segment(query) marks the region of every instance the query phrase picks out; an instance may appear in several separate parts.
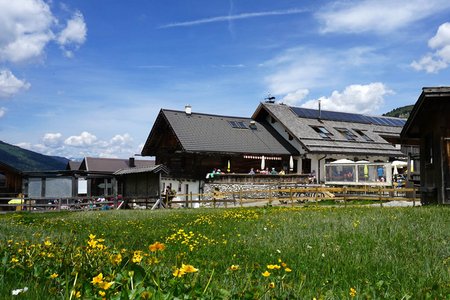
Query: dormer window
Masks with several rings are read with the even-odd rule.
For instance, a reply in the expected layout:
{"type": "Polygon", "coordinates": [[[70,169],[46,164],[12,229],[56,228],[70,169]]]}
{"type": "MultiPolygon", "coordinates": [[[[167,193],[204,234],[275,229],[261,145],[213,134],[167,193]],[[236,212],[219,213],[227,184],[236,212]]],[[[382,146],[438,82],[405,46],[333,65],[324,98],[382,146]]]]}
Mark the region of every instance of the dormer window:
{"type": "Polygon", "coordinates": [[[374,140],[372,139],[368,136],[361,130],[357,129],[353,129],[356,133],[362,137],[365,141],[371,142],[374,140]]]}
{"type": "Polygon", "coordinates": [[[311,126],[322,138],[327,140],[331,140],[331,136],[333,136],[334,135],[325,128],[326,127],[320,126],[311,126]]]}
{"type": "Polygon", "coordinates": [[[334,128],[343,135],[347,140],[352,141],[356,141],[357,136],[352,132],[348,129],[346,128],[334,128]]]}

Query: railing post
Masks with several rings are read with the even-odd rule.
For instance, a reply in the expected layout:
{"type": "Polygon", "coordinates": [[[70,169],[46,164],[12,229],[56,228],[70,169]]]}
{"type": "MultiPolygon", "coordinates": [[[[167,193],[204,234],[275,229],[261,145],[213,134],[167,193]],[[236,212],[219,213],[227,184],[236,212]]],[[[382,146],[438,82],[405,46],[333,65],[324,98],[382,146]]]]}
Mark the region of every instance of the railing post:
{"type": "Polygon", "coordinates": [[[416,192],[415,186],[414,185],[412,186],[413,192],[412,194],[413,198],[413,206],[415,206],[416,192]]]}
{"type": "Polygon", "coordinates": [[[344,199],[344,207],[348,206],[347,205],[347,187],[345,186],[343,187],[344,199]]]}
{"type": "Polygon", "coordinates": [[[290,195],[291,207],[295,206],[294,205],[293,202],[293,198],[292,187],[290,187],[290,195]]]}
{"type": "Polygon", "coordinates": [[[242,191],[243,190],[239,189],[239,199],[241,209],[243,205],[242,202],[242,191]]]}
{"type": "Polygon", "coordinates": [[[195,207],[193,205],[193,194],[191,190],[190,195],[191,207],[195,207]]]}
{"type": "Polygon", "coordinates": [[[379,196],[380,206],[381,207],[383,207],[382,200],[382,191],[381,193],[382,190],[380,186],[378,189],[379,196]]]}

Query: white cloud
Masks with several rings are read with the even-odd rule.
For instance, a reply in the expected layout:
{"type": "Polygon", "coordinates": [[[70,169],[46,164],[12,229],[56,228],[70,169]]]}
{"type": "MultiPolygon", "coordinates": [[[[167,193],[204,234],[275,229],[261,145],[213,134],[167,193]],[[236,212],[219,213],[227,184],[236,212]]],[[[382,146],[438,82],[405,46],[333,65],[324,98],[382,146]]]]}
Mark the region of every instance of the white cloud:
{"type": "Polygon", "coordinates": [[[2,118],[6,113],[6,108],[2,107],[0,107],[0,118],[2,118]]]}
{"type": "Polygon", "coordinates": [[[72,57],[73,53],[72,51],[67,49],[70,44],[76,48],[85,42],[87,33],[87,27],[83,15],[78,11],[73,15],[72,19],[68,20],[67,25],[60,33],[58,37],[57,36],[57,41],[60,45],[64,52],[67,57],[72,57]]]}
{"type": "Polygon", "coordinates": [[[13,1],[5,0],[0,0],[0,28],[2,28],[2,33],[0,36],[0,60],[15,62],[21,61],[40,56],[45,46],[54,36],[50,28],[56,21],[50,10],[49,6],[44,1],[38,0],[17,0],[13,1]]]}
{"type": "Polygon", "coordinates": [[[375,53],[374,49],[367,47],[357,47],[343,50],[337,49],[317,49],[309,50],[301,47],[288,49],[271,60],[264,63],[262,67],[267,68],[269,74],[265,78],[266,83],[271,94],[276,95],[290,94],[289,99],[295,95],[297,97],[301,95],[301,90],[332,86],[333,85],[342,85],[341,81],[350,74],[353,78],[357,73],[365,72],[373,65],[378,65],[384,62],[385,58],[375,53]]]}
{"type": "Polygon", "coordinates": [[[410,64],[415,70],[419,71],[423,70],[429,73],[436,73],[443,69],[447,68],[450,63],[450,23],[448,22],[440,25],[435,36],[432,37],[428,42],[428,46],[436,52],[432,53],[425,54],[419,61],[414,61],[410,64]]]}
{"type": "Polygon", "coordinates": [[[89,146],[93,144],[97,141],[97,137],[94,135],[88,132],[84,131],[78,136],[71,136],[64,141],[64,144],[68,146],[78,147],[82,147],[89,146]]]}
{"type": "Polygon", "coordinates": [[[295,91],[287,94],[288,95],[284,96],[281,102],[291,106],[295,106],[309,94],[309,90],[307,89],[299,89],[295,91]]]}
{"type": "Polygon", "coordinates": [[[321,30],[325,33],[330,32],[358,33],[370,31],[381,33],[387,33],[406,27],[414,22],[425,18],[437,13],[439,13],[450,8],[450,2],[446,0],[367,0],[361,1],[354,0],[346,1],[334,2],[315,15],[322,24],[321,30]]]}
{"type": "Polygon", "coordinates": [[[30,86],[30,84],[15,77],[10,70],[0,70],[0,98],[4,98],[13,96],[14,95],[23,90],[27,90],[30,86]]]}
{"type": "Polygon", "coordinates": [[[57,147],[61,146],[63,141],[62,134],[60,133],[46,133],[42,139],[45,146],[50,147],[57,147]]]}
{"type": "Polygon", "coordinates": [[[170,23],[159,27],[162,28],[178,27],[187,26],[192,26],[216,22],[226,22],[234,20],[243,19],[280,15],[284,15],[305,13],[307,10],[299,9],[288,9],[286,10],[272,11],[245,13],[234,15],[230,15],[213,17],[200,19],[191,21],[180,22],[170,23]]]}
{"type": "Polygon", "coordinates": [[[110,145],[121,146],[125,146],[130,144],[133,140],[131,136],[127,133],[126,133],[122,135],[116,134],[110,141],[110,145]]]}
{"type": "Polygon", "coordinates": [[[53,14],[48,4],[42,0],[0,0],[0,26],[1,30],[0,39],[0,61],[7,61],[15,63],[37,58],[42,55],[47,44],[57,38],[57,42],[65,45],[69,43],[80,45],[85,41],[86,35],[86,27],[81,13],[76,12],[71,20],[67,21],[67,27],[59,34],[55,34],[58,24],[58,20],[53,14]]]}
{"type": "Polygon", "coordinates": [[[384,103],[384,96],[393,92],[386,87],[383,83],[376,82],[365,85],[354,84],[346,87],[343,92],[335,91],[332,92],[331,96],[327,97],[321,97],[315,100],[310,100],[303,104],[302,107],[318,109],[318,100],[321,100],[321,108],[325,110],[348,112],[368,114],[374,114],[384,103]]]}

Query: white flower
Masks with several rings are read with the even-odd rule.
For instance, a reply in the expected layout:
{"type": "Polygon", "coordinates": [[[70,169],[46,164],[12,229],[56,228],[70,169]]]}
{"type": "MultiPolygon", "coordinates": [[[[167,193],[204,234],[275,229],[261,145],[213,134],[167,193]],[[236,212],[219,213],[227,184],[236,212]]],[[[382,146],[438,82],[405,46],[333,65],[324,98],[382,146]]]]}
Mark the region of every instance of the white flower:
{"type": "Polygon", "coordinates": [[[12,295],[15,296],[21,293],[24,293],[28,291],[28,287],[24,287],[23,289],[17,289],[12,291],[12,295]]]}

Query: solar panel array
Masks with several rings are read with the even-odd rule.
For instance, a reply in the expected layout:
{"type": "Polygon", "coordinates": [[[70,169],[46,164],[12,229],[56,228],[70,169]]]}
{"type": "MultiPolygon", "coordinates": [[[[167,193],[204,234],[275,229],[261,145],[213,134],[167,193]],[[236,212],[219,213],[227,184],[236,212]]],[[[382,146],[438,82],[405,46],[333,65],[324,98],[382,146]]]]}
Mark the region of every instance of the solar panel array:
{"type": "MultiPolygon", "coordinates": [[[[368,116],[366,115],[351,113],[328,111],[322,110],[320,114],[320,119],[327,120],[349,122],[358,123],[379,125],[386,126],[390,126],[403,127],[407,120],[397,118],[381,117],[368,116]]],[[[303,108],[295,107],[290,107],[299,117],[308,118],[319,118],[319,110],[303,108]]]]}

